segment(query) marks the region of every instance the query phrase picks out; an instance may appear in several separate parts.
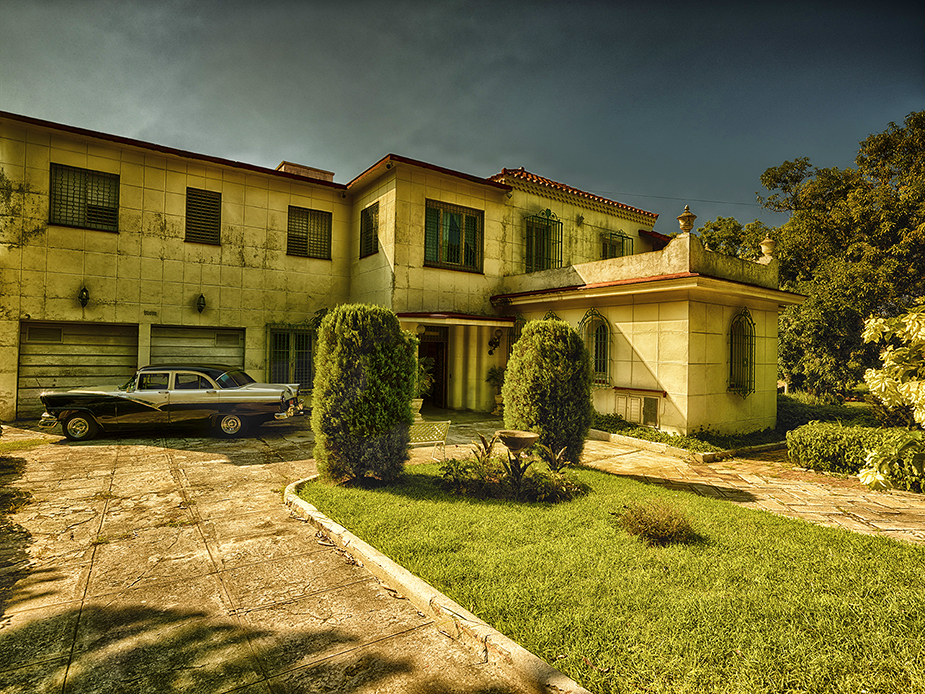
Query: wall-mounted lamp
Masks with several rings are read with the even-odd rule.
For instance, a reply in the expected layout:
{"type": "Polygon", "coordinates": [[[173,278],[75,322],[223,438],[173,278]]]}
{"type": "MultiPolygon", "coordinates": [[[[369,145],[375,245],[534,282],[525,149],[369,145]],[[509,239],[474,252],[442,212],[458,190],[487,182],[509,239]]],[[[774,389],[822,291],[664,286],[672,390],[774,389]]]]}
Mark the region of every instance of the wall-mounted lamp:
{"type": "Polygon", "coordinates": [[[504,332],[500,329],[495,329],[493,337],[489,341],[489,350],[488,354],[493,355],[494,351],[500,346],[501,338],[504,332]]]}
{"type": "Polygon", "coordinates": [[[196,306],[197,310],[201,315],[206,306],[206,300],[203,294],[200,294],[196,302],[196,306]]]}
{"type": "Polygon", "coordinates": [[[416,333],[419,339],[423,338],[426,332],[426,326],[422,324],[418,324],[417,328],[416,329],[416,333]]]}
{"type": "Polygon", "coordinates": [[[79,291],[77,299],[81,306],[85,308],[89,304],[90,297],[89,293],[86,287],[81,287],[83,288],[79,291]]]}

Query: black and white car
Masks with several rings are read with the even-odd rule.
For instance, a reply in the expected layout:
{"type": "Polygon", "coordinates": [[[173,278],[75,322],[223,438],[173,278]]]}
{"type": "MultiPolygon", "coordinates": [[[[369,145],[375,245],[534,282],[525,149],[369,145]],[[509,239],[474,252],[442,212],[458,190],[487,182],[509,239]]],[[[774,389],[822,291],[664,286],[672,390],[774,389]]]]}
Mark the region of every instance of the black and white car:
{"type": "Polygon", "coordinates": [[[256,426],[273,419],[282,419],[303,414],[303,404],[299,396],[299,385],[258,383],[242,370],[234,367],[190,365],[144,366],[123,386],[107,386],[43,392],[40,397],[46,408],[39,425],[50,428],[61,422],[64,435],[69,439],[77,441],[90,439],[101,430],[107,432],[129,429],[175,425],[210,424],[226,437],[242,436],[251,426],[256,426]]]}

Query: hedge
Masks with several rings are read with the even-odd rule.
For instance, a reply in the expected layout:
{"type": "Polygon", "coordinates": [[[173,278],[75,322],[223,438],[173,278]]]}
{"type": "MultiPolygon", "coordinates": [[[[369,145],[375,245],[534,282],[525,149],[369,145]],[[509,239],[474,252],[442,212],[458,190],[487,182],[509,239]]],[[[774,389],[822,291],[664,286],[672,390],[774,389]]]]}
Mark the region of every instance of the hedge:
{"type": "MultiPolygon", "coordinates": [[[[802,467],[819,471],[856,474],[863,468],[869,451],[884,445],[896,445],[908,438],[909,430],[900,428],[885,429],[872,427],[846,426],[838,423],[814,421],[787,433],[788,454],[791,460],[802,467]]],[[[904,474],[891,480],[895,486],[912,491],[921,491],[925,478],[918,475],[911,465],[903,465],[904,474]]]]}

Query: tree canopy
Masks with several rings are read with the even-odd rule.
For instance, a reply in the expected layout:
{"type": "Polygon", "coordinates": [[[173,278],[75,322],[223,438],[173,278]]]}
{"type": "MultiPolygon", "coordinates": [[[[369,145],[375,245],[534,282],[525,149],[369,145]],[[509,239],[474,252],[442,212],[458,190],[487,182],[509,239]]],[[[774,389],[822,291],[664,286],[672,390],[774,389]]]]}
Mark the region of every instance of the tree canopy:
{"type": "Polygon", "coordinates": [[[859,381],[865,369],[877,361],[876,349],[862,340],[863,321],[870,316],[887,317],[898,315],[925,293],[925,274],[922,269],[925,252],[925,111],[910,113],[901,127],[891,122],[886,130],[862,140],[853,168],[814,168],[807,156],[767,169],[759,180],[769,193],[757,199],[766,209],[790,214],[788,222],[770,230],[757,221],[743,227],[733,218],[719,218],[700,229],[705,244],[711,249],[745,258],[757,258],[757,244],[766,233],[776,242],[782,288],[808,295],[803,305],[788,308],[781,317],[779,370],[794,386],[821,394],[839,394],[859,381]]]}

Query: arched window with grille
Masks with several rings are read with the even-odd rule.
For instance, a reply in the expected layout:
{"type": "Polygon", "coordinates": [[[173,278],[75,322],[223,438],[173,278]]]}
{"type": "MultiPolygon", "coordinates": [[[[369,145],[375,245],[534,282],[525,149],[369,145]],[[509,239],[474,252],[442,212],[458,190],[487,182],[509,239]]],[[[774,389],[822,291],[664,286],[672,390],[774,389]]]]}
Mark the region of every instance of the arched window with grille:
{"type": "Polygon", "coordinates": [[[579,331],[583,338],[591,356],[592,370],[592,382],[595,387],[606,387],[610,385],[610,338],[611,334],[610,327],[606,319],[594,308],[588,310],[579,325],[579,331]]]}
{"type": "Polygon", "coordinates": [[[728,391],[741,395],[744,398],[755,391],[755,325],[747,307],[734,317],[730,329],[729,338],[730,354],[728,391]]]}

